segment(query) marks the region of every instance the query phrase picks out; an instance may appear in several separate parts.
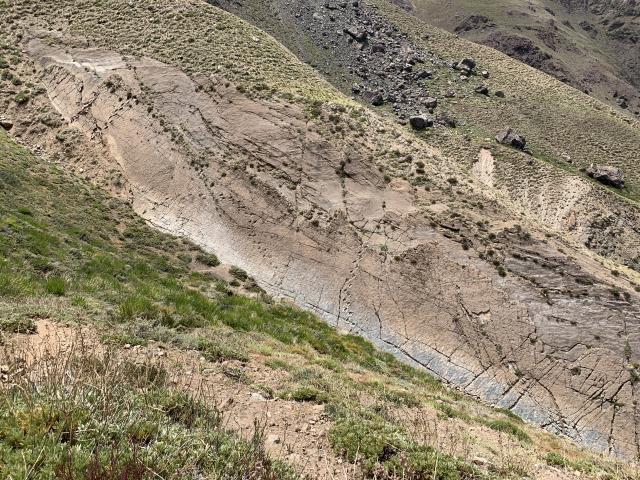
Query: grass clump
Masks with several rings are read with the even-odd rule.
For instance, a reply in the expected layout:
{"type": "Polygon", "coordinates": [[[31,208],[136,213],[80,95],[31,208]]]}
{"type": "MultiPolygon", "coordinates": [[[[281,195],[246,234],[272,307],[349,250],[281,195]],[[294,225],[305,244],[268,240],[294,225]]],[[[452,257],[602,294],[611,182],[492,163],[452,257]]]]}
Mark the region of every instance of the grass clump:
{"type": "Polygon", "coordinates": [[[196,257],[197,261],[209,267],[215,267],[220,265],[220,262],[218,258],[215,254],[203,252],[201,252],[196,257]]]}
{"type": "Polygon", "coordinates": [[[4,318],[0,318],[0,332],[23,334],[31,334],[36,332],[37,328],[33,319],[21,316],[10,315],[4,318]]]}
{"type": "Polygon", "coordinates": [[[61,277],[56,276],[46,279],[45,288],[46,292],[52,295],[59,296],[64,296],[66,292],[67,286],[65,279],[61,277]]]}
{"type": "Polygon", "coordinates": [[[301,386],[293,390],[280,393],[280,397],[290,400],[301,402],[311,402],[319,404],[323,404],[329,402],[329,397],[328,393],[313,386],[301,386]]]}
{"type": "Polygon", "coordinates": [[[529,443],[533,442],[532,441],[531,437],[520,427],[514,424],[511,420],[500,419],[490,420],[485,423],[488,427],[492,429],[497,431],[506,433],[514,437],[523,442],[529,443]]]}

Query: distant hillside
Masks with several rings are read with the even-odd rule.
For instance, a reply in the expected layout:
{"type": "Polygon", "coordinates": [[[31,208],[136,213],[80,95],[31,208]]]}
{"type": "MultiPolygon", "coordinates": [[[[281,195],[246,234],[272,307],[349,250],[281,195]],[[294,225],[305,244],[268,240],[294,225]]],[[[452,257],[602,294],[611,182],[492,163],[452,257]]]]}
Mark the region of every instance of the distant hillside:
{"type": "Polygon", "coordinates": [[[574,87],[636,116],[640,116],[640,4],[632,0],[599,0],[586,2],[582,0],[538,0],[527,2],[508,0],[483,0],[477,1],[451,0],[446,2],[433,0],[412,0],[411,11],[417,16],[472,41],[488,45],[549,74],[574,87]]]}

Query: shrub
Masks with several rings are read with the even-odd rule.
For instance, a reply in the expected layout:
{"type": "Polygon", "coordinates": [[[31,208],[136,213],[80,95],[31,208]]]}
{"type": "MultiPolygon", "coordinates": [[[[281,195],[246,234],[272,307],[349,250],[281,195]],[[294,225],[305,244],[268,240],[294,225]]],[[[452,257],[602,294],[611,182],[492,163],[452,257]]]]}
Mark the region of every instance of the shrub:
{"type": "Polygon", "coordinates": [[[19,104],[20,105],[26,104],[29,100],[30,98],[30,94],[29,90],[24,90],[15,95],[14,99],[15,103],[19,104]]]}
{"type": "Polygon", "coordinates": [[[329,395],[325,392],[318,389],[312,386],[302,386],[292,391],[284,392],[281,395],[283,398],[300,402],[312,402],[320,404],[327,403],[329,400],[329,395]]]}
{"type": "Polygon", "coordinates": [[[122,321],[130,321],[136,319],[156,319],[159,315],[159,310],[149,299],[140,295],[133,295],[124,299],[120,304],[118,310],[118,318],[122,321]]]}
{"type": "Polygon", "coordinates": [[[244,270],[238,267],[234,266],[230,267],[229,272],[232,276],[238,280],[243,282],[247,280],[249,278],[248,273],[244,270]]]}
{"type": "Polygon", "coordinates": [[[220,265],[220,262],[218,258],[215,254],[211,253],[202,252],[197,255],[197,260],[201,263],[207,266],[211,267],[215,267],[220,265]]]}

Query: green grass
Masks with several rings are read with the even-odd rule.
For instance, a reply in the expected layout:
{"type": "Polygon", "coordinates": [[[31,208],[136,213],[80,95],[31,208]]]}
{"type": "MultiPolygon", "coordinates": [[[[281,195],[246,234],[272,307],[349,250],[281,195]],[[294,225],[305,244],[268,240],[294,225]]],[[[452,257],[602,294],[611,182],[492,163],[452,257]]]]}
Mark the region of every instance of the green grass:
{"type": "Polygon", "coordinates": [[[532,439],[520,426],[516,425],[513,421],[510,420],[498,419],[486,421],[486,425],[490,428],[497,431],[506,433],[514,437],[523,442],[531,443],[532,439]]]}
{"type": "Polygon", "coordinates": [[[416,443],[409,438],[406,432],[386,421],[381,416],[367,417],[351,416],[337,421],[330,431],[329,436],[332,445],[344,455],[349,461],[361,463],[366,474],[380,478],[403,478],[444,480],[481,479],[488,478],[487,474],[482,473],[473,467],[448,455],[442,454],[430,447],[416,443]]]}
{"type": "Polygon", "coordinates": [[[261,427],[256,429],[252,439],[243,440],[225,429],[220,412],[210,408],[186,394],[168,388],[165,371],[152,366],[140,366],[117,360],[109,355],[98,357],[83,351],[75,356],[48,360],[48,365],[40,364],[30,367],[30,374],[39,381],[32,382],[19,372],[18,354],[8,358],[14,386],[0,387],[0,478],[59,479],[117,479],[140,480],[146,479],[219,478],[294,479],[296,474],[282,463],[273,461],[265,454],[261,427]]]}

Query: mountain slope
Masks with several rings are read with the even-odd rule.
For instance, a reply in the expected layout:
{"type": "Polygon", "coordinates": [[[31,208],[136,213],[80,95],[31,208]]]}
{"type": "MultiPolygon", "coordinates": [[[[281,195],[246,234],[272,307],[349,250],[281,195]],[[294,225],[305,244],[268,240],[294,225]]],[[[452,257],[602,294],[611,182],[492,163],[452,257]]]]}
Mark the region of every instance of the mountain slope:
{"type": "Polygon", "coordinates": [[[573,469],[582,472],[582,478],[632,479],[633,471],[624,464],[599,457],[525,423],[508,411],[489,408],[442,385],[428,375],[404,365],[356,336],[341,334],[314,316],[270,299],[237,269],[219,266],[216,258],[187,241],[155,231],[123,203],[18,146],[0,131],[0,370],[0,478],[121,478],[145,479],[159,475],[172,480],[194,475],[268,479],[333,478],[337,475],[396,478],[398,470],[413,478],[492,480],[530,475],[536,478],[574,479],[573,469]]]}
{"type": "Polygon", "coordinates": [[[412,4],[414,14],[428,22],[456,33],[467,39],[490,46],[549,74],[612,105],[626,109],[635,116],[640,115],[640,10],[636,2],[613,0],[590,1],[554,0],[542,0],[524,3],[513,1],[455,1],[443,2],[427,0],[415,0],[412,4]]]}
{"type": "MultiPolygon", "coordinates": [[[[130,199],[136,212],[158,227],[186,237],[248,271],[267,292],[289,298],[337,326],[362,335],[411,364],[424,367],[467,392],[596,449],[630,457],[638,455],[637,363],[640,350],[637,271],[638,265],[638,212],[635,202],[595,183],[567,165],[560,169],[553,151],[568,151],[583,163],[599,158],[593,147],[568,141],[587,124],[599,127],[589,139],[608,153],[621,152],[617,160],[629,172],[638,149],[638,125],[596,101],[498,53],[430,28],[428,44],[420,21],[387,4],[333,14],[320,2],[304,14],[320,14],[318,36],[332,20],[380,17],[379,21],[410,33],[397,41],[397,49],[410,47],[438,67],[433,88],[456,88],[456,98],[439,101],[466,123],[455,129],[442,126],[420,135],[346,98],[269,36],[229,14],[199,2],[111,2],[11,2],[5,37],[18,47],[10,70],[33,85],[25,102],[21,85],[7,86],[7,112],[15,117],[11,133],[46,151],[49,157],[130,199]],[[440,58],[460,56],[470,52],[491,69],[491,89],[506,88],[507,101],[469,94],[467,84],[440,58]],[[499,104],[506,119],[532,138],[533,156],[493,144],[499,104]],[[546,92],[551,105],[536,117],[529,110],[546,92]],[[517,82],[525,74],[532,77],[526,96],[517,82]],[[562,118],[575,118],[576,124],[567,126],[562,118]],[[48,114],[59,121],[42,120],[48,114]]],[[[374,52],[349,42],[342,31],[338,37],[347,47],[333,50],[335,61],[374,52]]],[[[317,42],[302,22],[293,31],[317,42]]],[[[635,196],[633,168],[625,195],[635,196]]]]}

